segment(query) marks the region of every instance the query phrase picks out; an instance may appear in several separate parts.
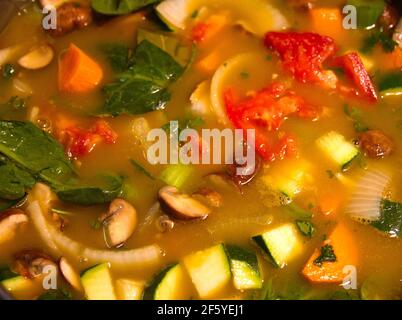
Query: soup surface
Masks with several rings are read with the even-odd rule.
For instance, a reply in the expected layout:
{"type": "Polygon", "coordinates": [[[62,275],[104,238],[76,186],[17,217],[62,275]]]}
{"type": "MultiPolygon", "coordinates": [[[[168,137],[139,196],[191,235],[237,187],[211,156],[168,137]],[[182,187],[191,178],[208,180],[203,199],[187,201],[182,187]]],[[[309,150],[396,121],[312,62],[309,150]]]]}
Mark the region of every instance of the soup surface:
{"type": "Polygon", "coordinates": [[[24,1],[0,34],[0,257],[2,286],[18,299],[401,299],[402,263],[402,170],[402,29],[397,2],[372,1],[304,0],[273,1],[263,0],[225,1],[191,0],[139,1],[129,8],[119,1],[109,7],[100,1],[24,1]]]}

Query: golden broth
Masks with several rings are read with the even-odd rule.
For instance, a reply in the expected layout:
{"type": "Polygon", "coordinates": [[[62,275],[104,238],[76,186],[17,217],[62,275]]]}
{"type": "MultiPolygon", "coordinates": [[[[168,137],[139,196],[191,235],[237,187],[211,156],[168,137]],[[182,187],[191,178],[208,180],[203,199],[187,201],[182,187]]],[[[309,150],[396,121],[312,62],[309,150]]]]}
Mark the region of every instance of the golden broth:
{"type": "MultiPolygon", "coordinates": [[[[259,179],[263,174],[274,172],[293,160],[285,160],[265,164],[263,171],[251,184],[243,188],[242,193],[235,188],[227,188],[211,183],[204,175],[216,171],[218,167],[205,165],[197,169],[197,174],[188,189],[193,190],[202,185],[212,186],[223,195],[223,207],[215,210],[204,222],[176,223],[173,230],[163,233],[159,232],[155,223],[146,223],[149,210],[157,200],[157,191],[163,184],[156,180],[151,180],[136,170],[128,160],[135,159],[154,175],[158,175],[164,167],[148,165],[143,151],[133,137],[132,127],[134,120],[140,117],[124,115],[116,118],[106,118],[118,136],[118,142],[113,145],[99,145],[88,155],[79,160],[77,167],[78,175],[88,179],[100,172],[115,172],[124,176],[134,191],[129,199],[136,208],[139,216],[139,226],[123,248],[133,248],[156,243],[164,250],[163,262],[156,267],[134,273],[129,270],[114,272],[114,278],[123,277],[149,281],[157,270],[167,263],[176,262],[188,254],[220,242],[234,243],[250,247],[250,237],[285,222],[293,222],[293,218],[274,205],[275,201],[271,200],[272,193],[259,179]]],[[[388,298],[398,298],[402,273],[402,240],[388,238],[372,228],[351,220],[341,209],[334,215],[326,216],[316,212],[312,220],[318,231],[312,240],[304,239],[303,253],[283,269],[274,269],[259,255],[265,279],[273,278],[275,283],[284,284],[293,283],[318,293],[337,289],[339,285],[314,285],[303,279],[300,272],[309,257],[336,224],[341,221],[351,230],[359,252],[357,269],[359,286],[368,276],[381,274],[388,298]]],[[[337,168],[324,159],[322,154],[314,145],[316,139],[330,130],[336,130],[349,139],[357,137],[350,120],[346,117],[344,111],[345,98],[314,86],[292,83],[292,89],[311,103],[324,108],[324,115],[316,122],[290,117],[280,129],[292,133],[297,137],[299,156],[312,164],[309,182],[295,202],[307,207],[310,203],[315,206],[320,195],[336,193],[342,198],[342,209],[347,203],[350,190],[342,181],[328,176],[328,169],[337,172],[337,168]]],[[[142,115],[153,128],[159,128],[169,120],[183,119],[189,111],[189,97],[198,84],[213,75],[197,71],[197,62],[212,52],[219,51],[219,64],[238,54],[257,51],[263,56],[270,55],[261,40],[235,27],[227,27],[216,38],[199,48],[196,59],[191,67],[172,88],[172,98],[165,110],[142,115]]],[[[74,96],[59,94],[57,86],[57,58],[47,68],[37,71],[21,71],[18,76],[31,86],[33,93],[28,102],[28,109],[39,108],[39,114],[57,124],[60,114],[67,116],[82,125],[89,124],[88,117],[84,114],[94,111],[103,101],[100,89],[86,95],[74,96]]],[[[54,48],[56,57],[62,54],[70,43],[74,43],[100,63],[105,73],[103,83],[111,82],[114,75],[104,56],[97,49],[100,43],[120,42],[133,48],[137,27],[156,28],[153,23],[139,15],[134,15],[130,18],[117,18],[101,25],[94,25],[59,38],[46,38],[54,48]]],[[[402,135],[396,124],[397,119],[402,119],[401,97],[382,99],[376,106],[368,106],[356,99],[351,99],[348,103],[363,110],[363,119],[366,125],[385,131],[395,142],[395,153],[380,162],[395,171],[395,178],[391,187],[393,200],[402,201],[401,181],[402,135]]],[[[102,230],[95,230],[90,226],[99,215],[107,210],[107,206],[82,207],[60,203],[61,208],[72,213],[65,234],[90,247],[105,248],[102,230]]],[[[278,58],[272,56],[264,62],[265,68],[252,62],[232,72],[225,82],[243,95],[252,90],[259,90],[269,83],[275,73],[286,79],[278,65],[278,58]]],[[[32,39],[45,37],[38,26],[41,16],[29,9],[27,13],[15,17],[9,26],[0,36],[1,48],[16,44],[24,45],[32,39]]],[[[23,249],[45,247],[30,224],[15,240],[0,247],[0,264],[10,263],[15,252],[23,249]]],[[[359,47],[362,37],[358,31],[352,31],[340,46],[342,52],[359,47]]],[[[307,15],[286,9],[297,30],[309,30],[307,15]]],[[[14,94],[11,83],[0,83],[0,101],[6,101],[14,94]]],[[[240,295],[234,288],[228,288],[215,298],[240,295]]],[[[351,178],[358,177],[361,169],[356,165],[346,175],[351,178]]],[[[212,117],[203,124],[202,128],[212,128],[218,126],[212,117]]],[[[76,268],[83,270],[90,265],[75,261],[76,268]]],[[[334,6],[342,1],[323,1],[325,5],[334,6]]],[[[369,166],[379,161],[365,159],[369,166]]],[[[376,60],[372,70],[376,70],[376,60]]],[[[249,293],[241,293],[245,298],[249,293]]]]}

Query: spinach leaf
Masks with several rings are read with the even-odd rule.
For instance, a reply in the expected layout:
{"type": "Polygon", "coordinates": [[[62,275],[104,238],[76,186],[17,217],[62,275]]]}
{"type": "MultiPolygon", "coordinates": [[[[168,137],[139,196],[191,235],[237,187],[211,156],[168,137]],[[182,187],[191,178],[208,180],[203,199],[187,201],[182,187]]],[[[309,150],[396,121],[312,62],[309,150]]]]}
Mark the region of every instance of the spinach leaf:
{"type": "Polygon", "coordinates": [[[75,185],[65,186],[57,190],[57,194],[59,198],[63,201],[68,202],[84,205],[90,205],[107,203],[121,195],[123,182],[121,177],[117,176],[105,176],[104,179],[106,183],[104,187],[84,186],[75,185]]]}
{"type": "Polygon", "coordinates": [[[25,196],[26,191],[30,188],[35,184],[35,180],[30,174],[23,170],[22,170],[2,156],[0,156],[0,198],[7,200],[16,200],[20,199],[25,196]]]}
{"type": "Polygon", "coordinates": [[[52,186],[57,187],[70,181],[74,175],[74,172],[71,163],[65,155],[63,147],[50,135],[37,127],[32,122],[16,121],[0,121],[0,152],[31,174],[35,177],[50,183],[52,186]]]}
{"type": "Polygon", "coordinates": [[[166,32],[153,32],[143,29],[139,29],[137,33],[137,43],[141,43],[142,41],[146,40],[158,47],[167,53],[177,62],[183,67],[189,66],[195,55],[195,47],[193,44],[184,42],[166,32]]]}
{"type": "Polygon", "coordinates": [[[321,252],[320,256],[316,258],[313,262],[316,265],[321,267],[323,262],[336,262],[337,260],[332,245],[327,244],[321,247],[321,252]]]}
{"type": "Polygon", "coordinates": [[[161,0],[91,0],[92,7],[96,12],[107,15],[120,15],[129,13],[140,9],[148,5],[156,3],[161,0]]]}
{"type": "Polygon", "coordinates": [[[129,58],[130,49],[126,46],[123,44],[115,43],[111,43],[109,44],[103,44],[99,46],[99,49],[106,55],[108,60],[112,67],[113,71],[118,72],[122,72],[126,70],[128,68],[129,58]]]}
{"type": "Polygon", "coordinates": [[[0,121],[0,151],[3,155],[0,159],[0,207],[10,207],[21,199],[25,194],[26,189],[30,188],[36,181],[43,181],[52,187],[63,201],[86,205],[105,203],[119,196],[122,189],[122,177],[108,176],[105,180],[105,187],[83,185],[77,178],[70,161],[65,155],[63,147],[54,138],[31,123],[20,121],[0,121]]]}
{"type": "Polygon", "coordinates": [[[296,225],[300,231],[303,235],[310,238],[314,235],[315,231],[315,227],[314,226],[310,221],[304,220],[296,220],[296,225]]]}
{"type": "Polygon", "coordinates": [[[143,40],[137,47],[131,60],[129,69],[119,75],[117,80],[103,88],[106,99],[105,105],[100,113],[116,116],[123,113],[132,114],[141,114],[165,108],[167,102],[170,98],[170,94],[167,89],[171,82],[179,78],[184,70],[171,56],[147,40],[143,40]]]}
{"type": "Polygon", "coordinates": [[[393,237],[399,237],[401,233],[402,225],[402,204],[397,202],[393,202],[385,199],[383,199],[381,206],[381,215],[379,220],[371,223],[371,225],[379,230],[388,234],[393,237]]]}

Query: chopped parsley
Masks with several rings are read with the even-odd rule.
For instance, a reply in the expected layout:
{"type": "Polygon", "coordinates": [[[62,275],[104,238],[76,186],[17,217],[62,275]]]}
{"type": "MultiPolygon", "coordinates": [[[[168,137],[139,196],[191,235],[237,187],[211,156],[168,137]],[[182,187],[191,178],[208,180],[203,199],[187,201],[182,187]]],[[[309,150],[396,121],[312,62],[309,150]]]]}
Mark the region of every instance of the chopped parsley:
{"type": "Polygon", "coordinates": [[[13,65],[8,63],[7,65],[6,63],[2,69],[2,75],[4,79],[10,79],[14,76],[15,72],[15,69],[13,65]]]}
{"type": "Polygon", "coordinates": [[[394,41],[391,36],[390,36],[386,33],[378,30],[371,33],[371,35],[364,39],[364,42],[362,47],[360,51],[364,53],[370,53],[377,44],[381,45],[384,51],[389,53],[394,51],[395,47],[397,46],[397,42],[394,41]]]}
{"type": "Polygon", "coordinates": [[[336,256],[333,249],[332,245],[327,244],[321,247],[321,252],[320,256],[316,258],[313,262],[316,265],[320,267],[321,267],[323,262],[336,262],[337,260],[336,256]]]}
{"type": "Polygon", "coordinates": [[[250,76],[248,72],[244,71],[243,71],[240,73],[240,77],[243,79],[248,79],[249,77],[250,76]]]}
{"type": "Polygon", "coordinates": [[[301,233],[305,236],[310,238],[314,235],[315,231],[315,227],[314,226],[310,221],[304,220],[296,220],[296,225],[301,233]]]}

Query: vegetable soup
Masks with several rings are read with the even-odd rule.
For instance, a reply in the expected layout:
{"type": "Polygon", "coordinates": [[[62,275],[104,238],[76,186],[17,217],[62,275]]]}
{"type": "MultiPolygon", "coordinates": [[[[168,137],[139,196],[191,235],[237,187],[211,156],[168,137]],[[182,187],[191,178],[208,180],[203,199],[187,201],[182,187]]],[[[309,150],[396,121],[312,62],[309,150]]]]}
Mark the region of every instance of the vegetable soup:
{"type": "Polygon", "coordinates": [[[401,4],[397,1],[373,0],[163,0],[129,1],[73,0],[4,1],[0,29],[0,286],[15,299],[162,300],[185,299],[402,299],[402,35],[401,4]]]}

